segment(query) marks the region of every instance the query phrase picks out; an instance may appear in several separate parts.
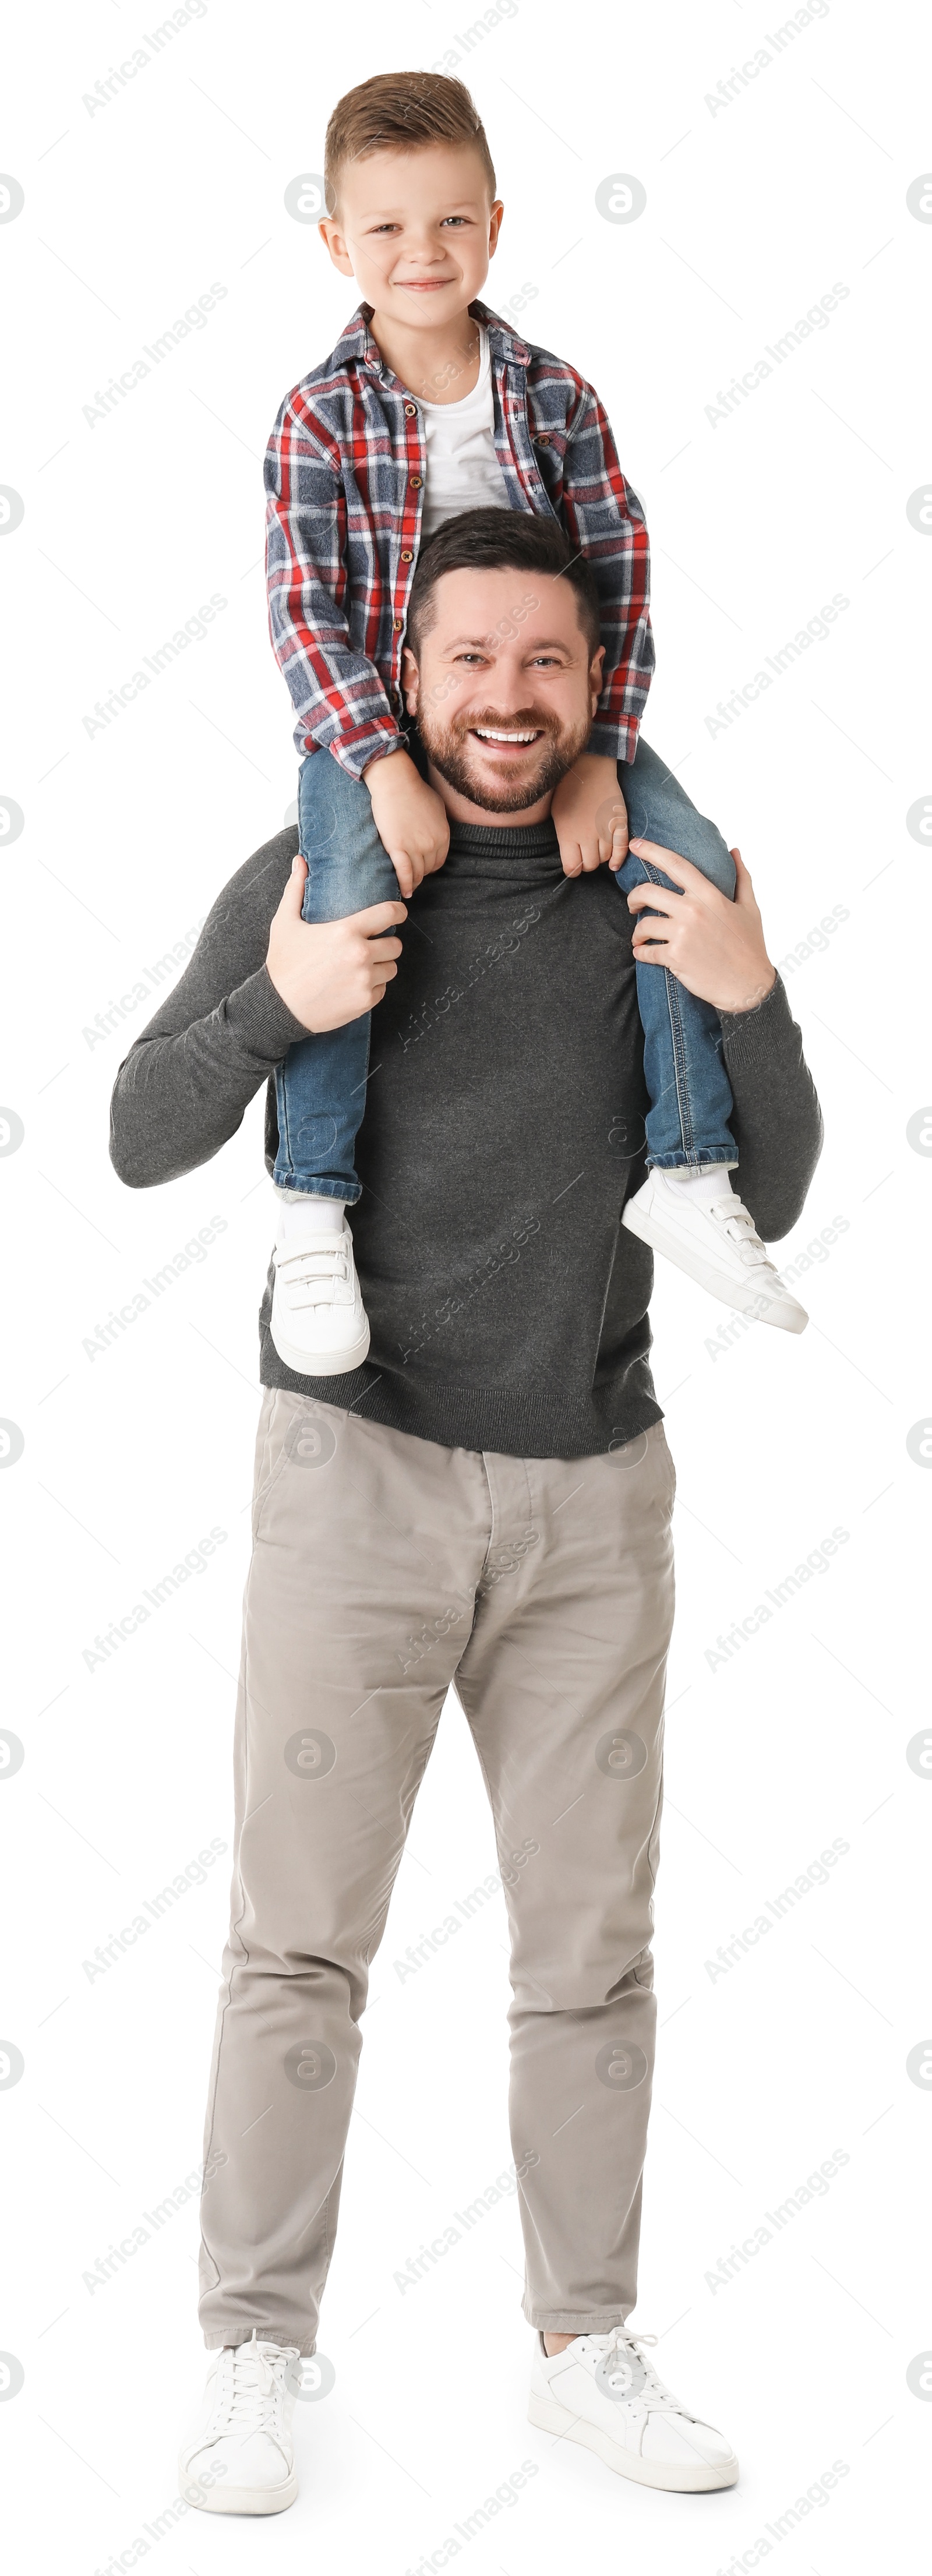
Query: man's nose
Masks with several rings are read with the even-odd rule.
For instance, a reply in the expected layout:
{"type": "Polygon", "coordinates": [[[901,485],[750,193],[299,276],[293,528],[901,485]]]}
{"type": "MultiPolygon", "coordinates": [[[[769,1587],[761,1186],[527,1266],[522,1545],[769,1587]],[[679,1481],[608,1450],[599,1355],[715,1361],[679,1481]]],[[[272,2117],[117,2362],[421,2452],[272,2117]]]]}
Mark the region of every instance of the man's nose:
{"type": "Polygon", "coordinates": [[[495,705],[501,714],[515,714],[528,708],[534,700],[533,681],[517,660],[505,654],[496,660],[493,668],[484,674],[486,703],[495,705]]]}

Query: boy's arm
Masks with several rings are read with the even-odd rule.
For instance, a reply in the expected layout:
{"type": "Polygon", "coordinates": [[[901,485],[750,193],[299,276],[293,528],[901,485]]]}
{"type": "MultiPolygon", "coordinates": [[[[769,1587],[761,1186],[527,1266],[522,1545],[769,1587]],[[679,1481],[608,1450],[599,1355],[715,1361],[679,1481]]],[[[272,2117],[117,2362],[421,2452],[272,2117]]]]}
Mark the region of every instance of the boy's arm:
{"type": "Polygon", "coordinates": [[[605,648],[603,682],[589,747],[591,753],[615,760],[633,760],[655,658],[649,611],[649,541],[640,502],[623,475],[606,413],[592,388],[583,384],[578,405],[569,422],[563,465],[563,512],[568,533],[589,561],[599,590],[601,635],[605,648]]]}
{"type": "Polygon", "coordinates": [[[368,763],[401,743],[400,728],[374,663],[352,643],[345,609],[347,506],[338,445],[315,423],[300,394],[291,394],[282,405],[269,439],[264,470],[267,505],[266,569],[270,629],[274,651],[290,692],[306,752],[326,748],[352,777],[360,778],[368,763]]]}

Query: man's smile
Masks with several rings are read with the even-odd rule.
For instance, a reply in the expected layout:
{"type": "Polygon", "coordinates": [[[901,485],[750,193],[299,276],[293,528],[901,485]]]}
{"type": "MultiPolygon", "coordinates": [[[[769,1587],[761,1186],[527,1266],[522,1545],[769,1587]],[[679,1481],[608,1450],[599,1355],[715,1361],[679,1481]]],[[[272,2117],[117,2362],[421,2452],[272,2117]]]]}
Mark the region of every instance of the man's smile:
{"type": "Polygon", "coordinates": [[[541,729],[527,730],[509,730],[485,727],[470,728],[473,738],[485,743],[490,743],[498,747],[516,748],[520,749],[532,744],[541,738],[541,729]]]}

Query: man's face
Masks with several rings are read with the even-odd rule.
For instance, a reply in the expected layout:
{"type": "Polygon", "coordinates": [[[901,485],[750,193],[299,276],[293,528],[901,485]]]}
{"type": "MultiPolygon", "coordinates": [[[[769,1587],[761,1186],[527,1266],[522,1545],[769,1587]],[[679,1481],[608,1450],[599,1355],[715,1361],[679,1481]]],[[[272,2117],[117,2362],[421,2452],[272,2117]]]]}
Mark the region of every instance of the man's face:
{"type": "Polygon", "coordinates": [[[502,211],[500,199],[491,204],[483,163],[474,145],[436,144],[403,153],[388,149],[344,165],[338,177],[339,211],[318,226],[335,264],[345,275],[353,275],[376,316],[412,331],[453,326],[482,288],[496,244],[502,211]]]}
{"type": "Polygon", "coordinates": [[[536,820],[547,811],[553,790],[587,746],[599,690],[604,647],[593,655],[578,620],[576,595],[567,580],[502,568],[490,571],[463,569],[443,575],[431,593],[426,613],[434,620],[422,638],[418,663],[406,646],[403,671],[407,710],[417,718],[420,735],[450,811],[467,820],[472,812],[519,815],[536,820]]]}

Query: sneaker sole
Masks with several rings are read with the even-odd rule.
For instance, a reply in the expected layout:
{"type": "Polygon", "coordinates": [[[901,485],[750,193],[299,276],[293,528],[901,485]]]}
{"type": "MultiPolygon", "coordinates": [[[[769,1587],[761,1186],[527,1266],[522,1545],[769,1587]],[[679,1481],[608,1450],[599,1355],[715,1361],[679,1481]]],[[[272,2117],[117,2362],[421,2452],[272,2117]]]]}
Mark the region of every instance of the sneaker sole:
{"type": "Polygon", "coordinates": [[[625,2452],[595,2425],[575,2416],[554,2400],[531,2394],[527,2418],[536,2427],[577,2442],[595,2453],[613,2471],[637,2483],[670,2492],[693,2493],[713,2491],[734,2486],[740,2472],[737,2459],[718,2467],[698,2462],[694,2468],[645,2461],[637,2454],[625,2452]]]}
{"type": "Polygon", "coordinates": [[[705,1288],[718,1300],[767,1324],[798,1334],[806,1328],[810,1317],[798,1304],[769,1296],[765,1299],[761,1291],[732,1281],[677,1236],[668,1235],[661,1220],[640,1213],[636,1216],[626,1208],[621,1216],[623,1225],[651,1248],[658,1251],[705,1288]]]}
{"type": "Polygon", "coordinates": [[[295,2471],[282,2486],[269,2490],[244,2487],[200,2489],[185,2468],[183,2462],[179,2462],[179,2494],[193,2508],[216,2514],[240,2514],[248,2516],[265,2516],[283,2511],[296,2501],[300,2489],[295,2471]]]}
{"type": "Polygon", "coordinates": [[[360,1366],[367,1357],[370,1345],[370,1330],[367,1322],[364,1335],[348,1350],[338,1355],[330,1352],[312,1356],[278,1334],[273,1317],[270,1327],[270,1334],[279,1357],[295,1374],[314,1378],[338,1376],[348,1373],[360,1366]]]}

